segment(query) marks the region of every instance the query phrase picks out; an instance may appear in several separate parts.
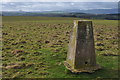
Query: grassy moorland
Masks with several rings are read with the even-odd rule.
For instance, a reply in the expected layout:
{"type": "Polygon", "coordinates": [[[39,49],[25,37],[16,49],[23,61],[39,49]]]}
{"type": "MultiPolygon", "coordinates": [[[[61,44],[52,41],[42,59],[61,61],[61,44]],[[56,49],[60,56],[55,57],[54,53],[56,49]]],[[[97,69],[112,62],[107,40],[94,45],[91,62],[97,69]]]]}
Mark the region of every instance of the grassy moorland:
{"type": "Polygon", "coordinates": [[[3,28],[2,26],[3,32],[3,46],[2,50],[3,50],[2,56],[3,70],[2,75],[3,73],[3,78],[54,78],[118,78],[118,38],[117,40],[118,32],[118,22],[114,20],[92,20],[94,25],[94,30],[95,46],[97,59],[97,63],[101,65],[103,69],[96,71],[97,72],[91,74],[87,73],[74,74],[65,72],[67,71],[63,64],[63,61],[65,61],[68,48],[70,33],[72,30],[73,24],[73,20],[79,20],[82,18],[72,18],[52,17],[36,17],[14,16],[5,17],[4,15],[3,20],[3,28]]]}

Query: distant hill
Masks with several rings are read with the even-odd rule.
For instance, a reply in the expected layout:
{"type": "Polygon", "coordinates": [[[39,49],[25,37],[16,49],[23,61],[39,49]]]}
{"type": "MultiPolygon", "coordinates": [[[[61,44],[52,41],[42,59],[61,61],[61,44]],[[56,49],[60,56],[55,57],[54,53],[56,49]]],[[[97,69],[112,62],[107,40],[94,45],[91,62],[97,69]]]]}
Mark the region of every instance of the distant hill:
{"type": "Polygon", "coordinates": [[[96,19],[105,19],[114,20],[118,20],[118,10],[116,9],[98,9],[84,10],[74,10],[70,9],[72,10],[68,9],[70,10],[56,11],[41,11],[43,12],[38,11],[34,12],[30,11],[32,12],[18,11],[4,11],[2,12],[2,16],[41,16],[56,17],[76,17],[81,18],[96,19]]]}
{"type": "Polygon", "coordinates": [[[95,14],[118,14],[118,9],[92,9],[90,10],[81,10],[80,12],[88,13],[95,14]]]}
{"type": "Polygon", "coordinates": [[[118,9],[90,9],[86,10],[74,9],[66,9],[68,10],[63,10],[63,12],[70,12],[79,13],[83,13],[96,14],[118,14],[118,9]]]}

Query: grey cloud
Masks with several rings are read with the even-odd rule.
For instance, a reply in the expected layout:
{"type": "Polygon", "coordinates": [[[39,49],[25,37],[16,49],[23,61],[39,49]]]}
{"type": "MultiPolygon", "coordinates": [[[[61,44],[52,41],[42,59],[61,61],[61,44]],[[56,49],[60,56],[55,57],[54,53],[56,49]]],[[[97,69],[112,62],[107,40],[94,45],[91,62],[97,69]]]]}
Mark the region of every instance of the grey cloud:
{"type": "Polygon", "coordinates": [[[7,3],[3,3],[2,6],[3,10],[27,10],[25,11],[29,10],[27,11],[31,10],[29,11],[40,10],[38,11],[43,10],[59,10],[74,9],[92,9],[107,8],[117,8],[117,2],[9,2],[7,3]]]}

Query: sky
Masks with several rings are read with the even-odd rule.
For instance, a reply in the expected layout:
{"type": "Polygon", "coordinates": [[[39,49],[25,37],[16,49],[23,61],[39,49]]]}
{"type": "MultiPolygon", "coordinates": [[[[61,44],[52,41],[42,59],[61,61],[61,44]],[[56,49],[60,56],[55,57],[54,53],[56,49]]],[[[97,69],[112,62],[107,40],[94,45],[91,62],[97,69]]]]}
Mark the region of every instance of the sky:
{"type": "Polygon", "coordinates": [[[88,0],[90,1],[86,0],[66,0],[67,1],[69,2],[64,2],[65,0],[3,0],[2,3],[1,5],[0,3],[0,11],[21,11],[19,10],[26,11],[51,11],[66,10],[75,9],[79,10],[78,9],[82,10],[91,9],[110,9],[117,8],[118,6],[117,4],[118,0],[88,0]]]}
{"type": "Polygon", "coordinates": [[[2,0],[2,2],[118,2],[120,0],[2,0]]]}

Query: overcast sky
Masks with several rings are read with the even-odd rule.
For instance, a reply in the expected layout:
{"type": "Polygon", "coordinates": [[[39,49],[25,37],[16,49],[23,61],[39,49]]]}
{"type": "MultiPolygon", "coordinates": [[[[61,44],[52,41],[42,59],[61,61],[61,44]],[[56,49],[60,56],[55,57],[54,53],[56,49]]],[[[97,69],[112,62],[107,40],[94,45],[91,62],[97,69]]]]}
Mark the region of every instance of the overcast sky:
{"type": "Polygon", "coordinates": [[[2,5],[0,5],[0,12],[1,10],[4,11],[17,11],[21,10],[26,11],[48,11],[61,10],[76,9],[82,9],[80,10],[87,9],[108,9],[117,8],[118,6],[117,4],[118,0],[66,0],[68,2],[65,2],[65,0],[4,0],[2,1],[2,5]]]}
{"type": "Polygon", "coordinates": [[[116,2],[120,1],[120,0],[0,0],[3,2],[116,2]]]}

